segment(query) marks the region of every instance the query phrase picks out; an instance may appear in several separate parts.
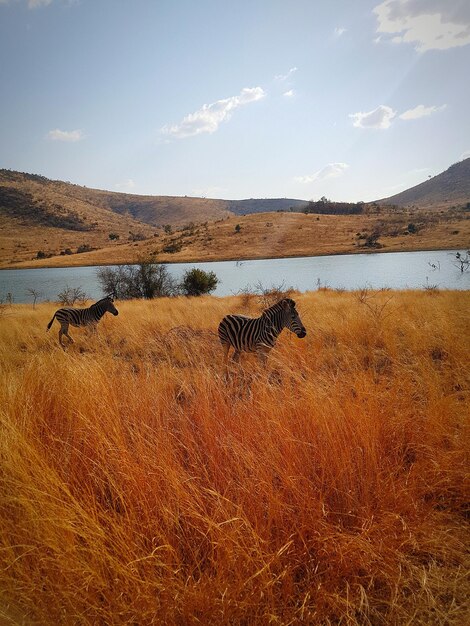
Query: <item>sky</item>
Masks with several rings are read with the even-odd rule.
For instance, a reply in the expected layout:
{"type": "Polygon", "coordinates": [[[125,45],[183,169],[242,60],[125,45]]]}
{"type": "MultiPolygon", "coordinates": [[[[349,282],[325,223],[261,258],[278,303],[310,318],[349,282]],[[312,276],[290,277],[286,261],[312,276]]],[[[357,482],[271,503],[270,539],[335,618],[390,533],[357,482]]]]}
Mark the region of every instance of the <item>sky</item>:
{"type": "Polygon", "coordinates": [[[369,201],[393,195],[441,172],[470,154],[470,0],[217,0],[0,0],[0,167],[37,174],[90,187],[139,194],[190,196],[233,199],[283,197],[316,200],[323,196],[340,201],[369,201]]]}

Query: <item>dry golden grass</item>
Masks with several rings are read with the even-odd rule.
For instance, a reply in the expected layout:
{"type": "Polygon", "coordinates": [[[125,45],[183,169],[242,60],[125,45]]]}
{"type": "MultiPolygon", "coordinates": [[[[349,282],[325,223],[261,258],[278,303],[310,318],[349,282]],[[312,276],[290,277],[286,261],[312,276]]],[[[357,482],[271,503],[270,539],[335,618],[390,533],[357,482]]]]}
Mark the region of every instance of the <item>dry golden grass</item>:
{"type": "Polygon", "coordinates": [[[105,316],[95,337],[73,328],[74,345],[64,352],[57,346],[57,323],[47,335],[44,330],[55,309],[51,304],[13,306],[1,319],[0,336],[0,503],[0,614],[4,624],[374,624],[467,624],[469,612],[469,422],[470,292],[389,292],[354,294],[325,291],[295,296],[309,336],[303,341],[284,332],[264,372],[248,354],[226,385],[221,375],[221,356],[215,332],[220,318],[228,312],[257,313],[257,302],[239,298],[200,298],[118,303],[119,317],[105,316]]]}
{"type": "MultiPolygon", "coordinates": [[[[380,215],[306,215],[302,213],[266,213],[232,217],[196,226],[193,231],[180,230],[168,236],[162,235],[133,243],[117,242],[97,250],[82,254],[31,261],[19,260],[33,255],[35,237],[44,234],[31,232],[31,242],[13,253],[11,247],[0,252],[0,267],[35,267],[96,265],[132,263],[139,257],[155,254],[157,259],[162,262],[212,261],[234,259],[270,258],[378,251],[403,251],[445,249],[467,249],[470,245],[470,217],[468,212],[458,211],[428,212],[424,211],[410,212],[404,211],[382,211],[380,215]],[[358,240],[357,233],[371,233],[378,228],[381,233],[379,243],[384,247],[368,249],[364,247],[364,240],[358,240]],[[174,253],[163,253],[162,248],[173,241],[182,243],[181,251],[174,253]],[[416,235],[404,234],[410,222],[418,224],[420,229],[416,235]],[[241,228],[239,234],[234,230],[238,223],[241,228]]],[[[79,233],[81,243],[87,242],[89,233],[79,233]]],[[[3,246],[5,235],[0,241],[3,246]]]]}

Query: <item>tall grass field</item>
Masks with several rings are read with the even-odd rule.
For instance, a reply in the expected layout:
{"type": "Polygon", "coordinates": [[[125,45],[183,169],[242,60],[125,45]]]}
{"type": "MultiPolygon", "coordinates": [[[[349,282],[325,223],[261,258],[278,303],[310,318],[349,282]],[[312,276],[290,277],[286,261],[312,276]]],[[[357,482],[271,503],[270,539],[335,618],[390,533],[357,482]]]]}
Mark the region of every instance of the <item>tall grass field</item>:
{"type": "Polygon", "coordinates": [[[261,309],[256,297],[186,298],[117,302],[119,317],[104,316],[96,335],[70,328],[75,343],[63,351],[58,345],[58,323],[46,334],[46,327],[57,305],[12,305],[0,317],[0,621],[1,625],[244,625],[259,624],[464,625],[470,623],[469,503],[470,499],[470,292],[336,292],[326,290],[293,296],[308,334],[303,341],[284,330],[264,370],[253,355],[243,355],[225,380],[217,327],[224,314],[238,312],[256,317],[261,309]]]}

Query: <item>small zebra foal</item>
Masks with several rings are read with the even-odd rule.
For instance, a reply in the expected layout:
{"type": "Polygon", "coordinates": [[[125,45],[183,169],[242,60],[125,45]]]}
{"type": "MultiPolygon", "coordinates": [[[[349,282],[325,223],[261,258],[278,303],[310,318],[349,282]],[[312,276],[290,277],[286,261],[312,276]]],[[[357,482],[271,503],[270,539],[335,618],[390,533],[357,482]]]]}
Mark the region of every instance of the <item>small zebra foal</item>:
{"type": "Polygon", "coordinates": [[[234,347],[233,361],[238,362],[241,351],[255,352],[262,364],[266,364],[267,356],[276,343],[276,339],[285,327],[300,338],[304,338],[307,334],[295,306],[295,301],[289,298],[284,298],[263,312],[259,318],[252,318],[240,315],[228,315],[222,319],[217,330],[224,352],[224,362],[226,368],[230,347],[234,347]]]}
{"type": "Polygon", "coordinates": [[[61,327],[59,331],[59,343],[64,348],[62,341],[62,336],[65,335],[72,344],[73,340],[68,333],[69,324],[75,327],[86,326],[90,326],[96,330],[96,325],[106,312],[109,312],[116,316],[118,315],[118,311],[115,307],[113,297],[107,296],[85,309],[69,308],[62,308],[56,311],[48,325],[46,330],[50,330],[55,318],[60,323],[61,327]]]}

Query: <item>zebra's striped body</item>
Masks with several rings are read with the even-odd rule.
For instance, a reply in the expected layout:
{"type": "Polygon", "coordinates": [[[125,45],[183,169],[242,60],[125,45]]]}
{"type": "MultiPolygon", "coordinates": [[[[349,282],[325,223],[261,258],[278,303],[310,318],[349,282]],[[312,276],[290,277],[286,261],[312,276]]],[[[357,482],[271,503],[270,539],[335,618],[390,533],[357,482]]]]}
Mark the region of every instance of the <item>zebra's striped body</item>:
{"type": "Polygon", "coordinates": [[[75,327],[86,326],[90,326],[96,329],[96,325],[106,312],[109,312],[116,316],[118,312],[114,305],[114,301],[111,296],[107,296],[89,307],[84,309],[70,308],[62,308],[56,311],[48,325],[46,330],[50,330],[55,318],[60,323],[61,327],[59,331],[59,343],[63,348],[62,337],[64,334],[73,344],[73,340],[68,333],[69,324],[75,327]]]}
{"type": "Polygon", "coordinates": [[[260,360],[264,363],[270,350],[274,347],[277,338],[284,328],[288,329],[300,338],[306,337],[306,330],[301,321],[295,306],[295,302],[289,298],[284,298],[276,304],[265,310],[259,318],[252,318],[240,315],[228,315],[219,323],[218,334],[224,350],[225,362],[227,362],[230,346],[234,348],[233,360],[238,361],[241,351],[256,352],[260,360]]]}

